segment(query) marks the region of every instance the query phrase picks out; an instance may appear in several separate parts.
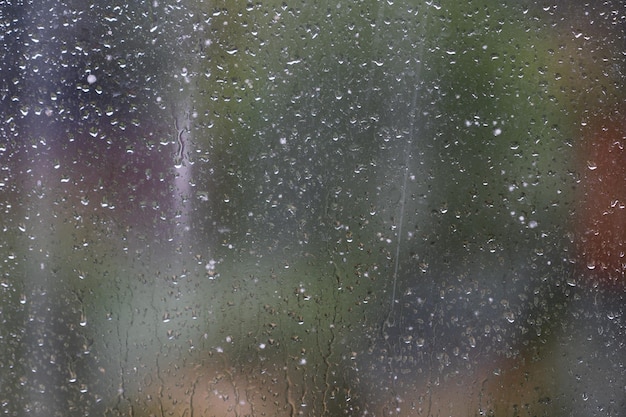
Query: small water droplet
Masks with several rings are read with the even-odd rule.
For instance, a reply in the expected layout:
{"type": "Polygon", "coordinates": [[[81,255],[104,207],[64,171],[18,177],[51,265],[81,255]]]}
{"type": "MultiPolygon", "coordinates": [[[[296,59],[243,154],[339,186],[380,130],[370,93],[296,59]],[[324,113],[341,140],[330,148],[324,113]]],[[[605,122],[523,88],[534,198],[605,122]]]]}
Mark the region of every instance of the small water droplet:
{"type": "Polygon", "coordinates": [[[69,382],[71,383],[75,383],[77,381],[77,377],[75,372],[71,369],[69,369],[69,374],[70,374],[69,378],[69,382]]]}
{"type": "Polygon", "coordinates": [[[476,346],[476,339],[472,336],[470,336],[469,339],[469,343],[472,348],[475,348],[476,346]]]}
{"type": "Polygon", "coordinates": [[[515,321],[515,316],[513,312],[506,312],[505,315],[505,319],[510,323],[514,323],[515,321]]]}

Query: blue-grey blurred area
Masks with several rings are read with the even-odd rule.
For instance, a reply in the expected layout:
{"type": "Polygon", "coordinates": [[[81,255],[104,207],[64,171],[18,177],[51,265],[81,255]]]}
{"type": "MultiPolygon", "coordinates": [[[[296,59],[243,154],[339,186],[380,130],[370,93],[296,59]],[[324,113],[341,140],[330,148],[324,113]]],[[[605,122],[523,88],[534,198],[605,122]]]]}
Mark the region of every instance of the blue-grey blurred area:
{"type": "MultiPolygon", "coordinates": [[[[623,261],[612,272],[608,287],[593,267],[580,266],[580,185],[595,168],[581,150],[594,120],[624,121],[626,6],[622,0],[600,4],[531,2],[279,2],[150,1],[133,3],[23,0],[0,3],[0,160],[0,274],[0,401],[2,413],[13,416],[105,415],[110,416],[427,416],[460,415],[563,416],[620,415],[625,412],[623,261]]],[[[612,210],[624,210],[623,191],[614,191],[612,210]]],[[[624,137],[615,136],[613,149],[623,149],[624,137]]],[[[612,150],[611,164],[624,155],[612,150]]]]}

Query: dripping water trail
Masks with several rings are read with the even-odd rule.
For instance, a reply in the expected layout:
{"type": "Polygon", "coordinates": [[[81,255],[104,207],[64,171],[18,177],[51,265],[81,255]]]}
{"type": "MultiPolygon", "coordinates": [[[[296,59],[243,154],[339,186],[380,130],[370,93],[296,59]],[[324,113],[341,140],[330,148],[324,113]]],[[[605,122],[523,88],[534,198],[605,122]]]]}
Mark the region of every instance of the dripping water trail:
{"type": "Polygon", "coordinates": [[[411,101],[410,112],[409,136],[404,149],[405,158],[404,163],[404,174],[402,179],[401,194],[399,209],[397,232],[397,241],[395,251],[393,270],[393,275],[392,292],[390,302],[389,312],[382,327],[384,337],[385,330],[389,327],[393,327],[397,324],[394,316],[396,300],[397,284],[400,267],[400,253],[403,242],[403,229],[409,183],[409,178],[410,164],[412,157],[412,149],[415,133],[415,113],[417,102],[418,89],[416,87],[411,101]]]}
{"type": "Polygon", "coordinates": [[[403,242],[403,227],[406,208],[406,203],[409,185],[409,178],[410,164],[413,157],[413,144],[417,134],[415,128],[418,94],[420,90],[419,85],[421,81],[421,72],[423,68],[423,62],[425,58],[426,30],[428,19],[428,12],[425,10],[421,13],[419,25],[420,28],[418,38],[419,46],[415,52],[414,59],[416,64],[415,73],[407,80],[414,80],[413,93],[409,110],[409,129],[408,138],[404,150],[404,174],[402,179],[401,196],[399,207],[397,234],[397,239],[393,269],[393,278],[391,299],[388,314],[381,326],[381,332],[384,340],[388,339],[387,328],[397,326],[395,306],[398,281],[398,277],[400,270],[400,255],[403,242]]]}

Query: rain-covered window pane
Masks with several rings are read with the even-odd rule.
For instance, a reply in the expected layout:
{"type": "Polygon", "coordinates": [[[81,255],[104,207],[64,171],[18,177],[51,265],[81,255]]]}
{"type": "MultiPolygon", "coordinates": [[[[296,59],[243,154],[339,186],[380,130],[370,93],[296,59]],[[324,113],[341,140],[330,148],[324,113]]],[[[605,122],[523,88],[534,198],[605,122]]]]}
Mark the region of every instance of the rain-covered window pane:
{"type": "Polygon", "coordinates": [[[626,265],[626,6],[624,1],[587,2],[471,1],[167,1],[109,2],[8,0],[0,3],[0,323],[0,411],[7,416],[612,416],[626,415],[625,319],[626,265]]]}

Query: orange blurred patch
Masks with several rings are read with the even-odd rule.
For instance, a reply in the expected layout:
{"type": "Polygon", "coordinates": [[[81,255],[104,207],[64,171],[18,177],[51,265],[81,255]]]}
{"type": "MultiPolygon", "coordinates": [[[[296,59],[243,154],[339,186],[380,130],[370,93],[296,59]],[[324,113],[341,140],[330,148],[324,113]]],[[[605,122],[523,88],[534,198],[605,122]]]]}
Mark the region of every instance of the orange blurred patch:
{"type": "Polygon", "coordinates": [[[583,133],[580,163],[581,180],[579,189],[575,230],[576,246],[579,264],[593,285],[613,286],[626,284],[624,277],[626,266],[626,150],[626,120],[620,116],[619,120],[613,120],[609,117],[601,117],[588,126],[583,133]]]}

